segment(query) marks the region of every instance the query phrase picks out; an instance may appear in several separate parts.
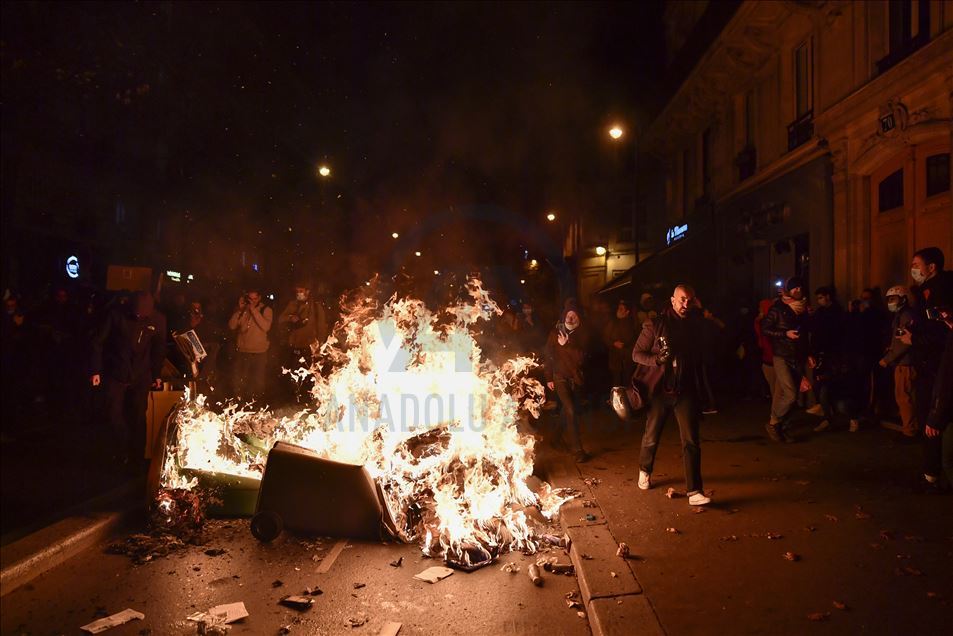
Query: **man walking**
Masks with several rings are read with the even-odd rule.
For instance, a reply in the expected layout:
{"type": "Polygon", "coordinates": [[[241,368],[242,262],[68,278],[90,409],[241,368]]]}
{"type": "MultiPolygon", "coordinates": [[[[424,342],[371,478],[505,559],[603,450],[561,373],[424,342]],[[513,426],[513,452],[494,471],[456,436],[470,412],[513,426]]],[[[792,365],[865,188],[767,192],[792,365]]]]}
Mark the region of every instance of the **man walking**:
{"type": "Polygon", "coordinates": [[[654,318],[645,322],[632,353],[633,361],[637,363],[636,379],[646,390],[645,398],[649,407],[640,453],[639,489],[646,490],[651,487],[651,476],[660,437],[669,412],[673,411],[679,427],[689,505],[703,506],[711,501],[703,492],[699,427],[700,400],[702,395],[699,381],[702,371],[701,318],[692,311],[695,293],[689,285],[677,285],[671,298],[671,306],[654,318]]]}
{"type": "Polygon", "coordinates": [[[260,292],[253,288],[239,298],[238,306],[228,322],[230,330],[237,332],[237,356],[235,362],[235,386],[237,395],[247,398],[260,398],[264,391],[267,356],[269,345],[268,332],[272,326],[273,314],[271,308],[262,304],[260,292]]]}
{"type": "Polygon", "coordinates": [[[798,395],[806,353],[801,331],[805,323],[807,304],[803,294],[803,281],[797,276],[788,279],[781,296],[773,303],[761,323],[761,332],[771,341],[776,385],[773,392],[770,417],[766,430],[772,440],[778,442],[791,441],[784,431],[784,426],[792,412],[798,395]]]}
{"type": "Polygon", "coordinates": [[[580,312],[574,301],[568,300],[565,305],[561,320],[549,335],[545,349],[546,362],[545,371],[548,389],[556,393],[561,403],[565,429],[559,434],[563,444],[567,444],[579,464],[588,461],[590,457],[582,445],[580,430],[580,412],[584,386],[584,367],[588,351],[588,339],[586,330],[582,325],[580,312]],[[562,434],[568,435],[568,440],[563,439],[562,434]]]}

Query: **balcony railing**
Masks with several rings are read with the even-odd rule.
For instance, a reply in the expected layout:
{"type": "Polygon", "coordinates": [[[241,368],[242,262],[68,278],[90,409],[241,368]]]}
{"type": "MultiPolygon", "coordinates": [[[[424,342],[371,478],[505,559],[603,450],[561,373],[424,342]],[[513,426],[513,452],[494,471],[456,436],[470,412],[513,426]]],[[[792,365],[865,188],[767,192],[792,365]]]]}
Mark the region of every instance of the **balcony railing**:
{"type": "Polygon", "coordinates": [[[806,142],[812,138],[814,134],[813,111],[809,111],[803,115],[792,123],[788,125],[787,129],[788,133],[788,151],[793,150],[806,142]]]}

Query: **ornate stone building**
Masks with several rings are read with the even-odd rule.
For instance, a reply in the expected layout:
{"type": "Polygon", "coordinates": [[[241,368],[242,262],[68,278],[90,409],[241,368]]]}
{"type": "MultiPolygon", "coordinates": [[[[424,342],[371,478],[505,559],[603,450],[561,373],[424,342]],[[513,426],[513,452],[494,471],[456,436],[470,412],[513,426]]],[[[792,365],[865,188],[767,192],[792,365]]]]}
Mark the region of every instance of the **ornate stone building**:
{"type": "Polygon", "coordinates": [[[653,255],[605,288],[618,289],[631,280],[631,293],[683,279],[695,282],[709,298],[746,301],[772,294],[778,281],[796,273],[806,277],[811,287],[834,283],[843,297],[856,297],[864,286],[909,283],[909,263],[915,249],[936,244],[953,262],[953,204],[950,191],[951,105],[953,98],[953,2],[929,0],[872,1],[867,2],[743,1],[642,137],[641,207],[653,255]]]}

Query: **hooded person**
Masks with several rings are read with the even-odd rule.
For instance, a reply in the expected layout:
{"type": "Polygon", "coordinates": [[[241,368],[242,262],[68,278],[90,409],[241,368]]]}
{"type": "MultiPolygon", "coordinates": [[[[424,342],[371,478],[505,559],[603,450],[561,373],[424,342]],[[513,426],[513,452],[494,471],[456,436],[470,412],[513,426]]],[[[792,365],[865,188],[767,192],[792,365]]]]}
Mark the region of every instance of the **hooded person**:
{"type": "Polygon", "coordinates": [[[804,294],[804,282],[799,276],[788,278],[781,294],[768,310],[761,322],[761,332],[770,341],[773,355],[772,363],[775,371],[775,389],[773,393],[769,422],[765,426],[770,439],[777,442],[789,441],[784,430],[794,409],[803,375],[803,369],[807,354],[807,301],[804,294]]]}
{"type": "Polygon", "coordinates": [[[559,440],[567,445],[578,462],[585,462],[590,458],[582,446],[580,431],[581,404],[584,393],[584,375],[583,371],[588,351],[588,335],[582,323],[581,312],[573,299],[568,299],[565,304],[559,322],[549,334],[545,348],[545,374],[548,388],[556,393],[561,403],[564,427],[559,440]]]}

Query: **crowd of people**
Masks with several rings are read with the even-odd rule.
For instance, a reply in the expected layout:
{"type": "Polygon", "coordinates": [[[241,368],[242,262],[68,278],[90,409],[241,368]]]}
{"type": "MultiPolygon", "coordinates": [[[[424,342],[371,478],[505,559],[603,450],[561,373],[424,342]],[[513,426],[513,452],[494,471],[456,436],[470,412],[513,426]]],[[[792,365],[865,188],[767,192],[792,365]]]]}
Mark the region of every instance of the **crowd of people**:
{"type": "Polygon", "coordinates": [[[631,408],[645,408],[645,427],[640,458],[639,488],[649,489],[656,447],[668,412],[674,413],[680,431],[689,499],[696,505],[707,503],[702,487],[698,428],[700,416],[718,413],[716,396],[746,399],[761,397],[770,402],[765,432],[771,440],[781,443],[795,442],[797,426],[807,424],[817,435],[841,427],[854,434],[863,427],[879,426],[896,432],[902,440],[922,440],[924,459],[919,488],[931,492],[949,489],[942,476],[953,471],[953,433],[943,433],[950,416],[952,361],[950,357],[953,297],[953,273],[945,272],[943,251],[932,247],[916,251],[911,268],[912,285],[894,285],[884,294],[877,288],[868,288],[844,310],[832,286],[817,287],[813,304],[802,278],[789,277],[775,298],[761,300],[756,314],[743,307],[726,321],[714,314],[687,284],[675,287],[668,306],[656,309],[653,295],[643,292],[634,311],[628,299],[620,299],[612,317],[604,300],[594,300],[588,320],[574,300],[567,300],[557,323],[543,336],[529,306],[523,304],[523,317],[508,309],[499,324],[500,339],[523,353],[534,353],[542,360],[548,392],[560,410],[562,426],[554,441],[581,462],[589,460],[582,437],[584,413],[603,407],[612,387],[626,388],[631,408]]]}
{"type": "Polygon", "coordinates": [[[63,426],[104,426],[118,462],[136,474],[144,469],[142,450],[145,444],[147,404],[150,390],[181,389],[188,384],[207,394],[249,401],[291,402],[302,399],[303,387],[280,372],[281,367],[298,368],[311,353],[310,345],[328,337],[329,311],[323,299],[314,298],[309,283],[301,282],[294,287],[294,296],[276,316],[259,289],[244,289],[231,309],[220,295],[204,298],[183,287],[173,288],[160,295],[146,291],[110,293],[85,287],[71,294],[66,287],[55,288],[48,299],[28,299],[24,307],[20,296],[8,289],[4,295],[5,312],[2,327],[2,363],[6,416],[2,433],[4,442],[14,441],[27,422],[47,419],[63,426]],[[175,337],[193,331],[204,355],[200,360],[175,337]]]}
{"type": "MultiPolygon", "coordinates": [[[[587,315],[573,298],[565,301],[556,320],[539,318],[533,302],[512,303],[481,337],[486,351],[504,356],[533,355],[540,361],[539,378],[547,387],[548,406],[562,422],[552,442],[583,462],[589,459],[583,440],[584,420],[596,409],[609,409],[613,392],[623,390],[631,409],[644,409],[645,425],[640,456],[639,488],[650,488],[656,448],[668,414],[673,413],[679,427],[690,504],[708,503],[702,487],[699,424],[702,416],[718,413],[720,399],[769,399],[766,433],[775,443],[793,442],[797,425],[807,422],[816,434],[842,427],[851,432],[878,424],[909,440],[924,439],[923,488],[940,490],[943,472],[953,470],[953,434],[943,432],[950,417],[953,274],[944,271],[944,254],[936,247],[917,251],[911,268],[912,286],[894,285],[884,294],[872,287],[843,309],[832,286],[818,287],[811,298],[804,281],[796,276],[787,280],[775,298],[761,300],[756,313],[743,306],[724,320],[703,303],[690,285],[677,285],[664,303],[646,291],[635,303],[622,297],[613,308],[604,298],[594,298],[587,315]]],[[[274,309],[258,288],[244,289],[231,307],[221,298],[189,297],[188,288],[175,288],[158,299],[148,292],[109,296],[93,290],[74,300],[64,288],[56,289],[47,301],[24,309],[17,294],[6,292],[2,339],[4,386],[9,397],[8,411],[19,415],[49,405],[56,417],[109,422],[120,459],[140,471],[148,391],[193,381],[202,392],[273,405],[303,400],[308,389],[280,371],[310,365],[316,346],[327,338],[333,319],[330,304],[304,281],[295,284],[293,298],[274,309]],[[194,331],[207,355],[196,363],[175,336],[194,331]]],[[[17,433],[4,428],[4,440],[17,433]]]]}

